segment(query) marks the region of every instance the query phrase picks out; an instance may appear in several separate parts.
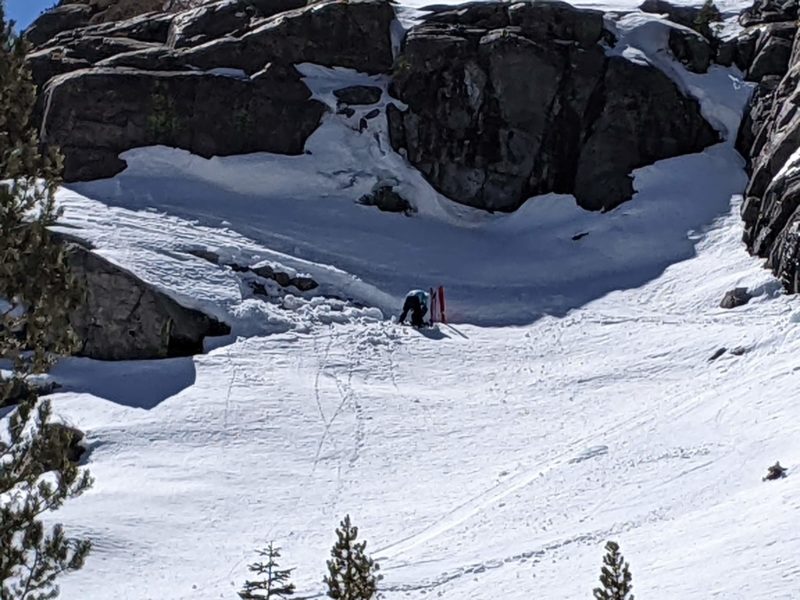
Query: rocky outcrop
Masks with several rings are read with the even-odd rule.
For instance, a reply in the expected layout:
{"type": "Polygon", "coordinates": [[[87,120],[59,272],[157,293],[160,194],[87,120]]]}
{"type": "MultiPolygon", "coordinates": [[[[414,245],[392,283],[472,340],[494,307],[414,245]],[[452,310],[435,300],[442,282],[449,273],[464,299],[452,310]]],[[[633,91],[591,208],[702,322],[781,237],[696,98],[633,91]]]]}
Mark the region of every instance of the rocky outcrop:
{"type": "MultiPolygon", "coordinates": [[[[308,292],[318,288],[319,284],[311,276],[295,273],[289,273],[283,270],[277,269],[271,264],[267,263],[255,266],[249,266],[236,263],[220,263],[220,255],[215,252],[204,249],[188,249],[188,253],[219,266],[224,266],[237,273],[253,274],[260,278],[273,281],[283,288],[293,288],[301,292],[308,292]]],[[[258,289],[265,290],[264,285],[260,282],[249,281],[258,289]]]]}
{"type": "Polygon", "coordinates": [[[300,8],[306,5],[306,0],[251,0],[247,2],[233,2],[224,0],[206,3],[197,9],[182,12],[172,23],[168,43],[171,47],[178,48],[195,46],[220,37],[227,36],[237,37],[245,33],[253,21],[260,18],[270,17],[280,13],[300,8]]]}
{"type": "Polygon", "coordinates": [[[153,359],[177,356],[187,356],[203,352],[203,341],[206,336],[226,335],[231,332],[228,326],[198,311],[185,307],[128,272],[78,244],[69,243],[69,259],[72,272],[85,292],[85,300],[72,316],[71,323],[77,334],[81,344],[78,354],[101,360],[120,360],[153,359]]]}
{"type": "Polygon", "coordinates": [[[696,73],[706,73],[712,61],[713,51],[711,45],[705,37],[694,31],[688,28],[682,28],[674,27],[670,29],[669,38],[669,47],[673,55],[690,70],[696,73]]]}
{"type": "Polygon", "coordinates": [[[62,6],[58,6],[44,13],[25,31],[24,36],[27,41],[35,46],[46,43],[59,33],[88,25],[93,14],[92,8],[87,4],[67,4],[62,6]]]}
{"type": "Polygon", "coordinates": [[[264,151],[292,155],[302,153],[306,139],[317,127],[326,107],[312,97],[293,65],[306,62],[347,67],[370,73],[390,71],[392,60],[390,27],[395,15],[390,4],[382,0],[323,0],[307,7],[304,0],[227,0],[201,3],[180,12],[139,14],[128,2],[109,0],[61,6],[43,15],[26,34],[37,44],[28,61],[41,94],[37,113],[42,119],[42,140],[59,145],[65,155],[65,181],[86,180],[113,176],[126,167],[118,154],[133,148],[152,145],[174,146],[207,157],[264,151]],[[118,22],[108,15],[136,16],[118,22]],[[62,13],[84,16],[70,21],[62,13]]]}
{"type": "Polygon", "coordinates": [[[755,56],[747,72],[748,78],[757,82],[757,88],[752,98],[750,108],[741,125],[737,145],[740,151],[747,158],[750,177],[742,209],[744,224],[744,240],[751,253],[767,259],[767,263],[789,292],[800,292],[800,168],[800,157],[797,152],[800,142],[800,58],[796,50],[798,42],[796,2],[777,3],[770,1],[760,1],[742,15],[740,22],[751,27],[748,35],[756,37],[755,56]]]}
{"type": "Polygon", "coordinates": [[[666,15],[670,21],[688,28],[692,28],[696,26],[701,9],[699,6],[689,6],[672,3],[666,0],[645,0],[638,8],[643,12],[666,15]]]}
{"type": "Polygon", "coordinates": [[[686,97],[662,71],[605,54],[603,45],[614,43],[603,27],[602,12],[576,9],[560,1],[511,4],[474,4],[433,14],[427,21],[409,31],[396,65],[393,91],[409,110],[389,109],[391,140],[439,191],[462,203],[491,210],[510,211],[519,207],[529,196],[550,192],[573,193],[582,207],[593,210],[607,210],[630,198],[633,192],[631,171],[660,159],[696,151],[717,141],[718,136],[701,115],[696,101],[686,97]]]}
{"type": "Polygon", "coordinates": [[[716,52],[715,62],[723,66],[730,66],[735,65],[741,70],[746,72],[753,60],[756,44],[761,33],[756,29],[749,29],[736,36],[719,41],[716,52]]]}
{"type": "Polygon", "coordinates": [[[754,51],[754,57],[747,71],[746,75],[748,80],[757,82],[767,76],[774,75],[782,75],[786,72],[792,51],[792,46],[797,26],[793,21],[786,23],[771,23],[760,28],[754,51]]]}
{"type": "Polygon", "coordinates": [[[732,309],[746,304],[753,298],[746,287],[738,287],[725,293],[720,303],[720,307],[724,309],[732,309]]]}
{"type": "Polygon", "coordinates": [[[767,23],[780,22],[787,22],[796,20],[798,16],[798,5],[797,0],[756,0],[752,6],[742,11],[739,20],[740,24],[746,27],[755,26],[767,23]]]}
{"type": "Polygon", "coordinates": [[[378,0],[327,0],[265,20],[256,22],[239,37],[224,37],[190,49],[184,55],[186,62],[203,69],[222,68],[237,68],[249,73],[256,72],[263,67],[265,60],[294,64],[308,62],[329,66],[349,67],[368,74],[389,71],[392,65],[391,38],[389,32],[394,13],[390,3],[378,0]]]}
{"type": "Polygon", "coordinates": [[[269,279],[274,281],[284,288],[293,287],[301,292],[309,292],[320,286],[313,278],[303,275],[292,275],[283,271],[277,270],[268,264],[256,267],[248,268],[249,271],[264,279],[269,279]]]}
{"type": "Polygon", "coordinates": [[[57,6],[45,12],[37,19],[31,25],[24,33],[24,37],[32,44],[39,45],[46,42],[59,33],[72,30],[87,25],[121,21],[143,15],[153,16],[164,11],[165,0],[62,0],[57,6]]]}
{"type": "Polygon", "coordinates": [[[65,156],[64,176],[67,181],[86,180],[112,176],[125,168],[126,163],[117,156],[127,149],[160,144],[185,149],[204,157],[266,151],[292,155],[302,153],[305,140],[317,128],[325,105],[313,100],[294,69],[270,66],[253,78],[186,72],[155,72],[118,68],[93,68],[60,76],[50,81],[45,89],[43,141],[60,146],[65,156]]]}
{"type": "Polygon", "coordinates": [[[416,211],[415,207],[405,198],[395,190],[393,185],[384,183],[378,183],[369,194],[362,196],[357,202],[362,205],[375,207],[382,211],[387,212],[401,213],[407,216],[413,215],[416,211]]]}

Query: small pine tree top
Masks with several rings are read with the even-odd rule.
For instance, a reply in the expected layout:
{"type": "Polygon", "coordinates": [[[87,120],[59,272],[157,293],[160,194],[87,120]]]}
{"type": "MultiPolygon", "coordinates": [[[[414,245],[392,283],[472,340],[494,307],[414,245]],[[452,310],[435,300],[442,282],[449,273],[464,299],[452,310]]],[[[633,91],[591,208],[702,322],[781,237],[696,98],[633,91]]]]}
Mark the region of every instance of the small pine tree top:
{"type": "Polygon", "coordinates": [[[377,584],[383,577],[377,573],[379,566],[366,553],[366,541],[357,542],[358,530],[351,522],[349,515],[346,516],[336,531],[337,541],[331,549],[331,559],[327,562],[329,574],[323,579],[328,588],[327,596],[337,600],[372,600],[377,594],[377,584]]]}
{"type": "Polygon", "coordinates": [[[721,13],[712,0],[706,0],[698,12],[694,20],[694,25],[693,29],[708,39],[713,42],[714,36],[710,26],[712,23],[722,21],[721,13]]]}
{"type": "Polygon", "coordinates": [[[258,551],[259,556],[265,558],[267,562],[257,562],[248,566],[249,571],[265,578],[254,581],[246,581],[242,590],[238,594],[242,600],[269,600],[275,598],[285,598],[295,594],[295,586],[289,580],[293,569],[280,569],[277,560],[281,557],[280,550],[271,541],[266,549],[258,551]]]}
{"type": "Polygon", "coordinates": [[[609,540],[605,546],[606,554],[603,559],[603,566],[601,570],[600,582],[602,587],[594,588],[593,595],[596,600],[635,600],[632,591],[632,579],[628,563],[624,562],[624,558],[619,551],[619,544],[609,540]]]}

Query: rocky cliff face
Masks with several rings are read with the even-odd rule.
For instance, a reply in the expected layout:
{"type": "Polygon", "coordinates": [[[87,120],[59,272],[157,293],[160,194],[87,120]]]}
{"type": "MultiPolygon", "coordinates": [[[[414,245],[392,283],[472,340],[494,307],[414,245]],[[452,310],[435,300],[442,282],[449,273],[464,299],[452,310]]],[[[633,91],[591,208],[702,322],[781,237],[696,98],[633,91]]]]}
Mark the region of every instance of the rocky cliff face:
{"type": "Polygon", "coordinates": [[[201,354],[205,337],[230,334],[230,327],[198,311],[184,307],[169,297],[128,272],[78,244],[69,243],[69,259],[72,272],[85,293],[85,300],[72,316],[71,323],[80,341],[79,355],[101,360],[121,360],[154,359],[201,354]]]}
{"type": "Polygon", "coordinates": [[[631,170],[664,158],[697,151],[717,141],[719,137],[701,115],[696,100],[686,97],[669,77],[655,67],[608,55],[607,48],[616,42],[604,26],[602,12],[576,9],[560,1],[510,4],[474,4],[436,14],[409,32],[395,70],[394,93],[409,109],[390,111],[393,146],[406,151],[409,159],[444,194],[472,206],[504,211],[516,210],[529,196],[550,192],[573,193],[583,208],[607,211],[633,196],[631,170]]]}
{"type": "Polygon", "coordinates": [[[749,78],[758,83],[749,111],[742,124],[738,140],[738,148],[749,160],[750,180],[746,191],[742,214],[745,226],[744,240],[752,254],[767,258],[767,265],[781,280],[789,292],[800,292],[800,168],[800,111],[800,54],[797,31],[797,5],[795,1],[779,3],[768,0],[758,0],[753,7],[742,15],[741,22],[749,28],[742,37],[754,39],[754,59],[748,71],[749,78]]]}
{"type": "Polygon", "coordinates": [[[37,45],[28,60],[41,93],[42,140],[60,146],[65,154],[65,180],[88,180],[112,176],[126,168],[118,154],[132,148],[160,144],[184,149],[206,157],[265,151],[292,155],[301,153],[306,139],[317,127],[325,107],[310,94],[293,65],[305,62],[348,67],[367,72],[389,71],[392,64],[390,26],[395,14],[388,3],[377,0],[325,0],[308,7],[297,0],[222,0],[177,13],[165,12],[149,13],[126,20],[94,24],[85,15],[98,14],[91,5],[78,3],[61,6],[40,18],[25,35],[37,45]]]}
{"type": "MultiPolygon", "coordinates": [[[[66,181],[109,177],[126,168],[119,154],[131,148],[159,144],[182,148],[205,157],[263,151],[297,155],[325,112],[322,104],[311,98],[293,65],[304,62],[346,67],[369,73],[394,71],[393,92],[409,109],[389,111],[393,145],[404,152],[436,188],[457,201],[491,210],[514,210],[532,195],[549,192],[574,193],[584,208],[607,211],[632,196],[631,170],[660,159],[696,151],[717,141],[718,136],[701,115],[696,100],[687,97],[660,69],[612,56],[607,51],[615,42],[598,11],[578,10],[562,2],[482,3],[439,12],[408,32],[400,55],[393,58],[390,28],[395,15],[390,3],[379,0],[325,0],[305,6],[305,0],[241,0],[166,2],[161,10],[114,22],[114,14],[131,14],[124,0],[66,4],[43,16],[26,34],[37,46],[29,61],[40,89],[43,140],[61,146],[66,156],[66,181]]],[[[701,35],[678,25],[669,42],[674,54],[695,71],[707,69],[712,49],[701,35]]]]}

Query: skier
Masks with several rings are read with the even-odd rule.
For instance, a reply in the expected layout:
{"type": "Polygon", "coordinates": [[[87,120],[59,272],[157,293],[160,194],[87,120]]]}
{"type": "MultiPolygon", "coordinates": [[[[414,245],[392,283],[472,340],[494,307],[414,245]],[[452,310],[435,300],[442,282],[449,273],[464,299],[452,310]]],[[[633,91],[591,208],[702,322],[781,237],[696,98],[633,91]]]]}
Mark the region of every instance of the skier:
{"type": "Polygon", "coordinates": [[[402,311],[398,323],[403,324],[409,311],[411,311],[411,325],[418,328],[425,324],[423,319],[428,311],[429,294],[423,290],[416,289],[410,291],[406,296],[402,311]]]}

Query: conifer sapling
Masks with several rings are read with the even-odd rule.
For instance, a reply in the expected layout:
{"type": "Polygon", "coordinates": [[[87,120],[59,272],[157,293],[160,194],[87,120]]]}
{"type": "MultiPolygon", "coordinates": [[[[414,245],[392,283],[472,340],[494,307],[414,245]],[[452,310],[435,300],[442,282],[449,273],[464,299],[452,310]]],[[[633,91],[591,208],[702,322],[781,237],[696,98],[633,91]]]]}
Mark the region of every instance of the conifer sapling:
{"type": "Polygon", "coordinates": [[[624,562],[624,558],[619,551],[619,544],[609,540],[605,546],[606,554],[603,559],[604,566],[601,571],[600,581],[602,587],[595,588],[593,592],[595,600],[635,600],[632,591],[632,579],[628,563],[624,562]]]}
{"type": "Polygon", "coordinates": [[[337,540],[331,551],[331,559],[327,562],[329,574],[323,579],[328,588],[327,596],[337,600],[371,600],[376,597],[378,581],[383,577],[377,573],[379,566],[366,553],[366,541],[357,542],[358,528],[352,525],[348,514],[336,530],[337,540]]]}
{"type": "Polygon", "coordinates": [[[238,594],[242,600],[267,600],[275,598],[287,598],[295,593],[295,586],[289,580],[293,569],[280,569],[277,560],[281,557],[280,548],[275,547],[271,541],[266,549],[258,551],[259,556],[265,558],[267,562],[257,562],[248,566],[248,570],[263,578],[258,580],[246,581],[242,590],[238,594]]]}

